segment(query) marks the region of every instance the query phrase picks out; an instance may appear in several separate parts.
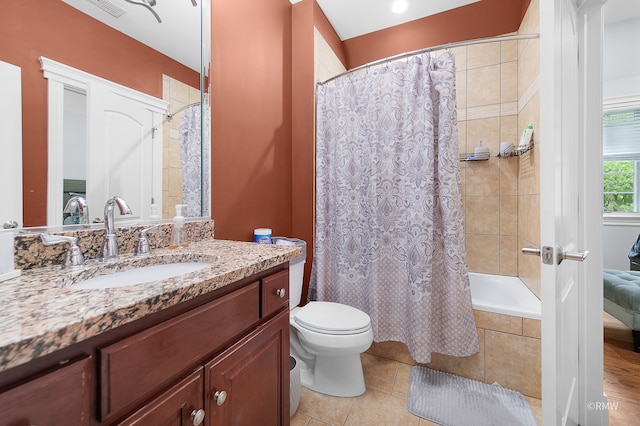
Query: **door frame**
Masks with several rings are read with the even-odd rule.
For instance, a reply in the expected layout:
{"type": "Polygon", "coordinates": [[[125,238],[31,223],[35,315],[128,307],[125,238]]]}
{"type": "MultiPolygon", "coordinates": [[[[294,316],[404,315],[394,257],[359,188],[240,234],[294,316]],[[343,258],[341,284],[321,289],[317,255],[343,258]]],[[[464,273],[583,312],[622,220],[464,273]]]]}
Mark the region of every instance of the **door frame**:
{"type": "MultiPolygon", "coordinates": [[[[155,131],[155,140],[163,141],[163,133],[162,118],[168,112],[169,102],[163,100],[66,65],[44,57],[39,57],[44,78],[48,79],[48,161],[47,184],[47,226],[55,226],[62,225],[62,212],[64,207],[62,202],[63,184],[63,129],[64,107],[64,93],[65,87],[72,88],[77,91],[88,93],[91,85],[99,85],[114,93],[139,103],[141,107],[149,110],[154,114],[153,123],[155,131]]],[[[154,150],[153,167],[153,188],[162,188],[162,149],[154,150]]],[[[154,192],[155,202],[162,206],[162,190],[154,192]]],[[[91,129],[87,125],[87,132],[91,133],[91,129]]],[[[96,207],[96,202],[88,200],[96,207]]],[[[88,118],[92,111],[87,111],[88,118]]],[[[107,200],[99,200],[100,204],[107,200]]],[[[97,204],[98,208],[103,205],[97,204]]]]}

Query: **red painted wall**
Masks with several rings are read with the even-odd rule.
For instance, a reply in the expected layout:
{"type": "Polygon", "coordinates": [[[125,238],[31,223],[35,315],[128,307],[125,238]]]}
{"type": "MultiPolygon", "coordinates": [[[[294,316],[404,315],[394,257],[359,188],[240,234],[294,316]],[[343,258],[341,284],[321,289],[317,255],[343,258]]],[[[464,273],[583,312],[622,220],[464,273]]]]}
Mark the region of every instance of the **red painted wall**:
{"type": "Polygon", "coordinates": [[[292,114],[291,3],[287,0],[212,0],[212,7],[212,203],[212,216],[215,221],[216,239],[253,240],[253,228],[272,227],[274,235],[290,236],[292,219],[292,114]]]}
{"type": "Polygon", "coordinates": [[[0,60],[21,67],[23,108],[23,170],[24,226],[41,226],[46,224],[47,172],[47,81],[42,74],[38,57],[43,56],[157,97],[162,98],[162,73],[168,75],[195,87],[199,87],[199,74],[127,36],[91,18],[59,0],[26,1],[22,0],[3,0],[0,16],[0,60]]]}

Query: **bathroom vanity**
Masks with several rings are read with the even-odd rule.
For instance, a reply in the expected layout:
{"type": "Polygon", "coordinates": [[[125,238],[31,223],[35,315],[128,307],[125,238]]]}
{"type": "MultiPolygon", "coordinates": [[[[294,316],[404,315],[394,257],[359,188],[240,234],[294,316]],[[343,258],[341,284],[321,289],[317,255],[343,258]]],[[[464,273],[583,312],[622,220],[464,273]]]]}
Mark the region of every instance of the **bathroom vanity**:
{"type": "Polygon", "coordinates": [[[191,243],[188,256],[215,256],[210,268],[179,277],[147,284],[98,290],[74,290],[60,286],[61,269],[49,267],[0,284],[0,304],[5,308],[0,328],[0,425],[157,425],[161,424],[214,425],[250,424],[289,425],[289,358],[288,261],[300,254],[299,248],[270,246],[217,240],[191,243]]]}

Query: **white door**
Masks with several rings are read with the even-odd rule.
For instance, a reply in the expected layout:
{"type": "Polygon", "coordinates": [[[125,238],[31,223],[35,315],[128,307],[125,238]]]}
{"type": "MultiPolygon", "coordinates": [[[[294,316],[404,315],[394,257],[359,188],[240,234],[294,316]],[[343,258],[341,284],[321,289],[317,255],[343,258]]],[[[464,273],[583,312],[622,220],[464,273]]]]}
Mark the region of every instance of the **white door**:
{"type": "Polygon", "coordinates": [[[6,222],[9,228],[13,222],[18,226],[23,226],[22,173],[22,123],[21,68],[0,60],[0,120],[0,125],[2,129],[2,136],[0,136],[0,179],[2,183],[0,209],[0,230],[6,222]]]}
{"type": "Polygon", "coordinates": [[[599,248],[601,243],[593,235],[600,236],[601,229],[594,225],[594,217],[601,217],[601,208],[592,208],[601,195],[601,163],[594,169],[587,169],[594,157],[592,150],[601,150],[601,135],[592,125],[601,123],[601,87],[600,70],[587,65],[598,63],[599,42],[593,43],[593,31],[598,32],[597,25],[589,21],[601,8],[601,0],[540,0],[541,45],[540,49],[541,113],[540,151],[541,157],[541,229],[542,255],[541,277],[543,306],[542,335],[542,400],[544,425],[598,425],[607,424],[602,385],[602,281],[585,275],[601,264],[599,248]],[[582,261],[588,248],[596,253],[582,261]],[[562,260],[563,253],[570,258],[562,260]]]}
{"type": "MultiPolygon", "coordinates": [[[[91,83],[88,93],[88,107],[89,115],[87,154],[87,200],[98,200],[103,203],[114,196],[119,196],[127,202],[133,214],[122,219],[140,220],[149,217],[151,202],[161,202],[161,162],[159,167],[154,162],[154,158],[162,158],[162,140],[154,136],[154,113],[136,100],[133,100],[102,85],[91,83]]],[[[102,204],[97,204],[94,212],[100,215],[102,204]]]]}

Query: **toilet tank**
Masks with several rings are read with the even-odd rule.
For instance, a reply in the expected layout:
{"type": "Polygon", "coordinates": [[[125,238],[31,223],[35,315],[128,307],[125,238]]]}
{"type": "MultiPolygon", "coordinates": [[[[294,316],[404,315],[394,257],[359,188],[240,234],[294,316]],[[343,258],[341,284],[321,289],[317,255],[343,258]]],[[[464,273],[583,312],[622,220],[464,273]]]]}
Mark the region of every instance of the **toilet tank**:
{"type": "Polygon", "coordinates": [[[289,297],[290,309],[292,309],[300,304],[303,283],[304,267],[306,260],[306,242],[297,238],[279,237],[273,237],[272,240],[274,244],[278,245],[297,246],[302,248],[302,254],[299,256],[290,260],[289,275],[289,297]]]}

